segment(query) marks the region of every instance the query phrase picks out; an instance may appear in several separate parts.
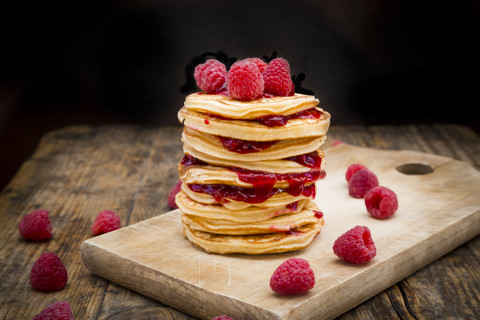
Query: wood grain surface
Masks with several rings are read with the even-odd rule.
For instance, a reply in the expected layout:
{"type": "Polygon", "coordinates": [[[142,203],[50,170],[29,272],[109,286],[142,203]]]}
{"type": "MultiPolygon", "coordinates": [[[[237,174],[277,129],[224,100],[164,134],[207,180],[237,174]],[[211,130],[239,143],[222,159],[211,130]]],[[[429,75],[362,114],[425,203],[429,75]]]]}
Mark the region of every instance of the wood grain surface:
{"type": "MultiPolygon", "coordinates": [[[[58,300],[69,300],[77,319],[195,319],[183,313],[94,275],[83,266],[80,256],[80,244],[91,237],[90,228],[94,218],[101,210],[111,209],[121,216],[123,226],[130,225],[169,211],[166,200],[168,192],[177,180],[176,166],[182,155],[180,136],[181,127],[147,128],[127,126],[74,126],[55,131],[45,135],[35,153],[24,164],[0,195],[0,222],[2,226],[0,256],[1,262],[0,319],[30,319],[47,305],[58,300]],[[63,290],[48,294],[34,291],[28,284],[29,272],[33,263],[45,249],[56,252],[64,262],[69,273],[69,282],[63,290]],[[18,224],[23,216],[32,210],[41,208],[49,210],[55,236],[51,240],[37,243],[22,240],[18,232],[18,224]]],[[[476,319],[480,317],[480,238],[477,237],[456,249],[339,317],[339,319],[476,319]]],[[[468,162],[476,168],[480,169],[480,138],[468,128],[456,125],[365,126],[331,127],[327,146],[337,139],[358,146],[394,150],[414,150],[441,155],[468,162]]]]}

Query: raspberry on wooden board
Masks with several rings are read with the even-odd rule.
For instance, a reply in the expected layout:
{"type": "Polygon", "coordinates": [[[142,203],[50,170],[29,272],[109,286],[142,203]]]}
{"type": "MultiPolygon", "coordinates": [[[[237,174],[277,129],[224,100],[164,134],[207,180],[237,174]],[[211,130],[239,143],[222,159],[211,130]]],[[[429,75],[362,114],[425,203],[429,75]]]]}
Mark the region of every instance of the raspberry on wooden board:
{"type": "Polygon", "coordinates": [[[299,258],[290,258],[283,262],[273,273],[270,280],[270,285],[273,291],[283,295],[289,295],[305,293],[314,287],[315,283],[315,275],[309,264],[305,259],[299,258]]]}
{"type": "Polygon", "coordinates": [[[356,226],[343,234],[334,242],[333,249],[335,255],[344,261],[355,264],[363,264],[373,259],[376,254],[376,248],[372,238],[369,228],[365,226],[356,226]]]}

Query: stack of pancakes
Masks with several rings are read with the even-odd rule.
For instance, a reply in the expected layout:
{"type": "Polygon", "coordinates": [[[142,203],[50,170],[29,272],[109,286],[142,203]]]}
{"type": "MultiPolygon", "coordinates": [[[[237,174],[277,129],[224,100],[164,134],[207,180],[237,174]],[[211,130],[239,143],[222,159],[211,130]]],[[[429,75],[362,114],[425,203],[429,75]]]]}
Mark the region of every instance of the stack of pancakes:
{"type": "Polygon", "coordinates": [[[306,247],[320,231],[323,221],[322,215],[313,200],[315,196],[315,182],[325,176],[323,154],[319,148],[325,142],[331,116],[317,106],[319,102],[314,96],[300,94],[284,97],[277,96],[249,101],[234,100],[223,94],[194,93],[186,97],[184,106],[177,115],[184,126],[182,137],[185,155],[179,165],[179,176],[183,183],[180,191],[176,197],[176,204],[182,212],[183,233],[193,243],[209,252],[258,254],[291,251],[306,247]]]}

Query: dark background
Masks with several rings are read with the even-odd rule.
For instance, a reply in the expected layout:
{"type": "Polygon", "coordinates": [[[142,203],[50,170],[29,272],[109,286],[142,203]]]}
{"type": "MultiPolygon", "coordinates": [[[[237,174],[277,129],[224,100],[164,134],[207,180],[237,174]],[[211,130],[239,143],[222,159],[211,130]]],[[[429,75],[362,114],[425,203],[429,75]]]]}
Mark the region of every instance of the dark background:
{"type": "Polygon", "coordinates": [[[189,1],[100,1],[94,4],[66,1],[59,3],[13,1],[0,6],[0,188],[4,187],[23,161],[27,159],[45,132],[71,124],[125,123],[152,126],[177,125],[176,112],[181,107],[186,94],[179,89],[189,81],[184,72],[191,60],[207,52],[219,53],[240,59],[253,56],[270,56],[275,52],[289,61],[293,74],[305,73],[306,77],[301,87],[312,90],[321,102],[321,106],[332,113],[332,125],[354,124],[457,123],[469,126],[480,134],[478,93],[480,68],[480,1],[466,0],[440,2],[407,0],[401,1],[366,0],[362,1],[331,0],[327,1],[189,1]]]}

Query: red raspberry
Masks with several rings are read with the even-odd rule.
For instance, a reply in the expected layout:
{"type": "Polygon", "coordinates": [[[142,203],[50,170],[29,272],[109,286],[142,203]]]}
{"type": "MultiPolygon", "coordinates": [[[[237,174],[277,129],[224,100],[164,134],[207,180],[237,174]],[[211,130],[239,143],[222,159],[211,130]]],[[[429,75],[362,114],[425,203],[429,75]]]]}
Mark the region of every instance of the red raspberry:
{"type": "Polygon", "coordinates": [[[365,196],[365,204],[368,212],[374,217],[380,219],[385,219],[391,216],[395,213],[398,208],[398,202],[396,194],[391,190],[385,187],[381,186],[376,187],[371,189],[365,196]]]}
{"type": "Polygon", "coordinates": [[[19,225],[19,231],[22,237],[28,240],[36,241],[40,241],[50,239],[52,236],[52,228],[51,223],[49,217],[49,212],[46,210],[35,210],[26,215],[21,221],[19,225]]]}
{"type": "Polygon", "coordinates": [[[349,189],[349,193],[352,197],[357,198],[364,198],[365,194],[371,189],[379,185],[378,179],[374,173],[367,168],[358,170],[355,174],[353,174],[348,183],[349,189]]]}
{"type": "Polygon", "coordinates": [[[356,226],[345,233],[334,242],[333,249],[334,253],[342,260],[350,263],[359,264],[365,263],[373,259],[376,254],[376,248],[371,236],[370,230],[364,226],[356,226]]]}
{"type": "Polygon", "coordinates": [[[203,64],[197,65],[194,72],[194,77],[196,81],[199,88],[208,93],[216,93],[220,91],[225,87],[226,83],[227,71],[225,65],[217,60],[213,59],[209,59],[203,64]]]}
{"type": "Polygon", "coordinates": [[[53,303],[49,305],[43,310],[32,319],[34,320],[74,320],[74,316],[72,312],[71,305],[66,301],[59,301],[53,303]]]}
{"type": "Polygon", "coordinates": [[[293,84],[291,78],[290,71],[290,67],[288,61],[282,58],[278,58],[271,60],[263,74],[263,76],[265,83],[265,93],[271,94],[279,96],[287,96],[291,93],[293,84]]]}
{"type": "Polygon", "coordinates": [[[259,98],[263,95],[264,85],[263,77],[255,63],[247,60],[241,60],[234,63],[229,70],[227,76],[227,88],[232,98],[235,99],[247,101],[259,98]]]}
{"type": "Polygon", "coordinates": [[[267,66],[267,62],[266,64],[262,59],[255,57],[251,58],[244,59],[246,60],[252,62],[256,64],[260,72],[261,73],[263,74],[267,66]]]}
{"type": "Polygon", "coordinates": [[[38,260],[34,263],[30,273],[30,283],[33,288],[39,291],[46,292],[57,291],[64,288],[68,280],[68,273],[63,263],[55,253],[46,251],[42,253],[38,260]]]}
{"type": "Polygon", "coordinates": [[[270,286],[273,291],[283,295],[287,295],[304,293],[312,289],[315,283],[315,276],[307,261],[301,258],[290,258],[283,262],[274,272],[270,280],[270,286]]]}
{"type": "Polygon", "coordinates": [[[354,174],[358,171],[362,169],[366,169],[366,167],[364,165],[360,164],[351,164],[347,169],[346,173],[346,177],[347,183],[353,175],[354,174]]]}
{"type": "Polygon", "coordinates": [[[178,207],[176,204],[175,200],[175,196],[178,194],[181,189],[182,181],[179,179],[176,184],[171,190],[168,196],[168,206],[173,209],[177,209],[178,207]]]}
{"type": "Polygon", "coordinates": [[[226,315],[223,315],[215,317],[211,320],[234,320],[234,319],[226,315]]]}
{"type": "Polygon", "coordinates": [[[110,232],[121,228],[121,222],[120,217],[116,215],[113,211],[108,210],[104,210],[98,214],[93,223],[91,229],[93,235],[95,236],[101,234],[110,232]]]}

